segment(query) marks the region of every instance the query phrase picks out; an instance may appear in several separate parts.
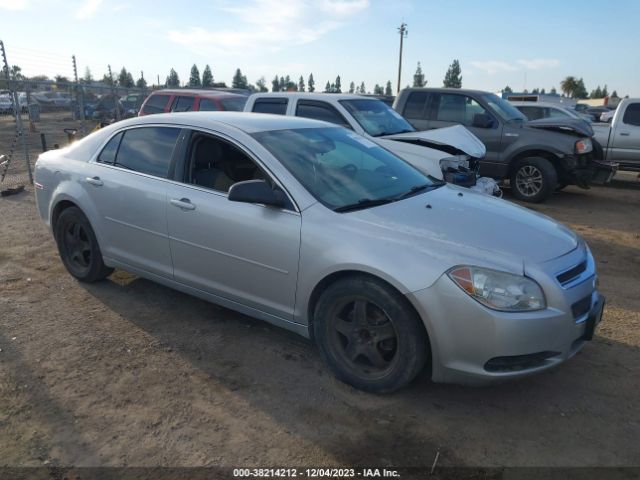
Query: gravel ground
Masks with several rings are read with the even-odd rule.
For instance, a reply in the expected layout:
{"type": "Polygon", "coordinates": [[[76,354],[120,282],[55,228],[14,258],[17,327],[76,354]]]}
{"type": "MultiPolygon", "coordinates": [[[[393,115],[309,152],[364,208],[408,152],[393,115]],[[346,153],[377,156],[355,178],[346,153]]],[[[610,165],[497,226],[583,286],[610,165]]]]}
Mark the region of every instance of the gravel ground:
{"type": "Polygon", "coordinates": [[[0,466],[80,465],[93,466],[202,466],[257,467],[362,465],[431,466],[438,451],[438,466],[640,466],[640,415],[639,404],[640,380],[640,183],[635,174],[621,173],[611,186],[582,190],[570,186],[546,204],[531,207],[569,225],[587,239],[597,259],[601,289],[608,299],[603,321],[593,342],[569,362],[545,374],[486,388],[433,384],[423,375],[412,386],[393,395],[379,396],[359,392],[333,379],[312,344],[285,331],[119,271],[104,282],[87,286],[74,281],[63,268],[50,235],[37,217],[32,190],[0,200],[0,466]]]}

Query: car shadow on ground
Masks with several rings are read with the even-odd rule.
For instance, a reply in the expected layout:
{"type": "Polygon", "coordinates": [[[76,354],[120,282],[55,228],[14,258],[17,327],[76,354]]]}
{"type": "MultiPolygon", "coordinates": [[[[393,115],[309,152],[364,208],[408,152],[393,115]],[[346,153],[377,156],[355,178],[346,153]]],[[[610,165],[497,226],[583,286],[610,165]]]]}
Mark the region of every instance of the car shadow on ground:
{"type": "Polygon", "coordinates": [[[425,371],[410,387],[391,395],[373,395],[358,391],[336,380],[321,361],[315,348],[309,341],[276,327],[122,272],[117,272],[111,280],[83,287],[108,308],[157,339],[160,347],[178,355],[209,378],[211,391],[220,386],[272,419],[286,432],[295,432],[345,465],[431,465],[438,451],[442,465],[477,465],[488,458],[490,463],[554,464],[569,443],[573,449],[557,462],[564,465],[612,461],[604,453],[594,458],[594,452],[629,448],[620,432],[639,426],[636,402],[614,397],[622,382],[628,392],[629,373],[638,373],[638,350],[623,344],[598,338],[570,361],[553,370],[520,380],[481,388],[433,384],[425,371]],[[575,422],[580,422],[581,435],[576,434],[575,422]],[[620,440],[612,441],[612,435],[618,435],[620,440]]]}

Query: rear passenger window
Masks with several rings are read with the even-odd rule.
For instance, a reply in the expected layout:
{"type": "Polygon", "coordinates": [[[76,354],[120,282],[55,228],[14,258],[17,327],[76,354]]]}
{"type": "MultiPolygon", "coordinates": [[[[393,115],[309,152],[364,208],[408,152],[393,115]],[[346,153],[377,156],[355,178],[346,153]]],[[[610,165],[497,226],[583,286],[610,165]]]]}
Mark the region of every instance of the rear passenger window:
{"type": "Polygon", "coordinates": [[[165,178],[168,176],[171,160],[180,129],[167,127],[145,127],[127,130],[124,134],[117,153],[115,165],[130,170],[165,178]]]}
{"type": "Polygon", "coordinates": [[[144,113],[147,114],[161,113],[164,112],[170,97],[167,95],[151,95],[148,99],[144,107],[144,113]]]}
{"type": "Polygon", "coordinates": [[[629,125],[640,126],[640,103],[633,103],[628,105],[623,118],[623,123],[629,125]]]}
{"type": "Polygon", "coordinates": [[[401,112],[405,118],[410,119],[426,119],[425,112],[426,105],[428,96],[428,92],[411,92],[408,97],[407,101],[405,105],[404,112],[401,112]]]}
{"type": "Polygon", "coordinates": [[[266,113],[284,115],[286,114],[288,99],[272,98],[260,98],[255,101],[252,111],[256,113],[266,113]]]}
{"type": "Polygon", "coordinates": [[[193,111],[194,101],[195,101],[195,97],[180,96],[175,99],[172,109],[172,112],[180,112],[193,111]]]}
{"type": "Polygon", "coordinates": [[[122,133],[118,133],[118,134],[111,138],[105,146],[99,155],[97,159],[98,162],[112,165],[114,164],[119,145],[123,135],[122,133]]]}
{"type": "Polygon", "coordinates": [[[328,122],[350,128],[350,126],[343,116],[332,106],[325,102],[315,101],[299,101],[296,110],[296,116],[325,121],[328,122]]]}
{"type": "Polygon", "coordinates": [[[207,98],[201,98],[200,100],[199,107],[199,111],[219,111],[220,109],[215,101],[207,98]]]}

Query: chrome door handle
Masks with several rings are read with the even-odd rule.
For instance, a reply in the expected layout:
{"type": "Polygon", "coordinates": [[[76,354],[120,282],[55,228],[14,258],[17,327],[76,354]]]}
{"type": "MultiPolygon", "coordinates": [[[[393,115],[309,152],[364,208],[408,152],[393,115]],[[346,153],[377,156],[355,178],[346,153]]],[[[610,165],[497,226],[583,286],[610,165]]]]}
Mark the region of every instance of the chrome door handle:
{"type": "Polygon", "coordinates": [[[623,136],[630,136],[630,133],[626,132],[621,132],[620,135],[623,136]]]}
{"type": "Polygon", "coordinates": [[[183,210],[195,210],[196,206],[190,202],[191,201],[187,198],[183,198],[179,199],[171,199],[170,202],[173,205],[183,210]]]}
{"type": "Polygon", "coordinates": [[[95,186],[101,186],[103,185],[103,181],[97,176],[93,177],[86,177],[85,180],[86,182],[95,186]]]}

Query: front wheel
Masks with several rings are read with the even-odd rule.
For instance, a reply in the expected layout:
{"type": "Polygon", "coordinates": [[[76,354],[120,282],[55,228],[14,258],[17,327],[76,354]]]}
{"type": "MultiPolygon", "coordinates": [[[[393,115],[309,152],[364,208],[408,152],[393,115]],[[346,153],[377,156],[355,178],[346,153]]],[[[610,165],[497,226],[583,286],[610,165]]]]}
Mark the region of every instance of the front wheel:
{"type": "Polygon", "coordinates": [[[88,219],[78,207],[70,207],[62,211],[55,224],[54,229],[55,238],[61,259],[69,273],[77,279],[84,282],[93,282],[104,279],[113,272],[112,268],[107,267],[104,263],[96,237],[88,219]]]}
{"type": "Polygon", "coordinates": [[[540,157],[530,157],[522,159],[518,162],[512,172],[510,179],[511,188],[514,196],[520,200],[533,203],[543,202],[552,196],[555,191],[558,182],[557,173],[554,167],[547,159],[540,157]]]}
{"type": "Polygon", "coordinates": [[[429,355],[429,345],[424,326],[404,297],[379,280],[363,276],[339,280],[324,291],[316,305],[314,317],[314,334],[322,357],[339,379],[359,389],[377,393],[392,392],[409,384],[423,368],[429,355]]]}

